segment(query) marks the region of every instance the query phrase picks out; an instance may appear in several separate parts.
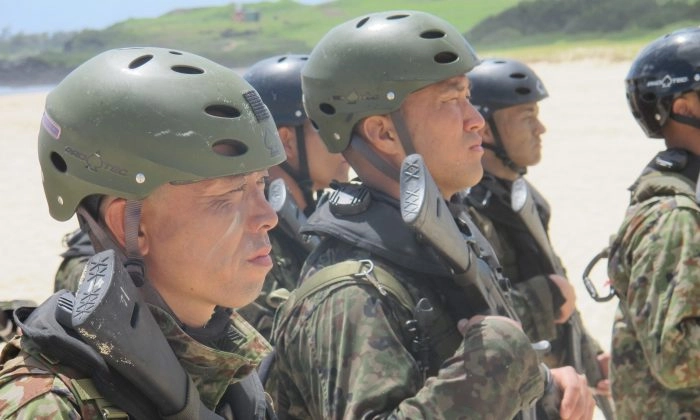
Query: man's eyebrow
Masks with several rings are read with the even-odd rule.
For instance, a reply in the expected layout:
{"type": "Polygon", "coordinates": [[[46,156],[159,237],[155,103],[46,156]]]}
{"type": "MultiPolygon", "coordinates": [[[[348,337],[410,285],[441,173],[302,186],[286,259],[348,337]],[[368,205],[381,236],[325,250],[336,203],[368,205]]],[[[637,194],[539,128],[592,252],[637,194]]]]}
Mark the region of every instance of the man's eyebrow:
{"type": "Polygon", "coordinates": [[[468,81],[458,80],[454,80],[444,83],[444,84],[441,90],[442,93],[447,93],[453,91],[459,91],[457,92],[466,91],[470,91],[470,84],[468,81]]]}

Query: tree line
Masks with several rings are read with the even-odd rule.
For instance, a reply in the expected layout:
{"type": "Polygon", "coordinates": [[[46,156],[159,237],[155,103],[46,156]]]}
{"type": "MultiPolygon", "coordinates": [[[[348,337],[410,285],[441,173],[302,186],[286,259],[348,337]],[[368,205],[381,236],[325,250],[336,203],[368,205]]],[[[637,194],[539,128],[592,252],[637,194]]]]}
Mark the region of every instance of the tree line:
{"type": "Polygon", "coordinates": [[[700,20],[700,1],[695,0],[542,0],[522,1],[513,7],[482,21],[466,33],[469,40],[483,44],[501,45],[523,37],[529,37],[557,33],[575,35],[592,33],[597,34],[604,34],[620,32],[628,30],[655,30],[676,22],[700,20]]]}

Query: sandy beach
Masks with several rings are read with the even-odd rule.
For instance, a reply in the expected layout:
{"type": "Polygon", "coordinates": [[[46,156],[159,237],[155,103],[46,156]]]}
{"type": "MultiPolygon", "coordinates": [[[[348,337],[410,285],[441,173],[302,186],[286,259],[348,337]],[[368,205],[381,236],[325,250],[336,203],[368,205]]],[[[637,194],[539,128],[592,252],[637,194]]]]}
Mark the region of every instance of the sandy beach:
{"type": "MultiPolygon", "coordinates": [[[[533,63],[532,67],[542,78],[551,96],[541,103],[541,117],[548,130],[543,139],[543,162],[529,172],[528,177],[548,199],[552,207],[551,236],[557,251],[567,267],[570,279],[578,289],[578,306],[589,329],[605,348],[609,347],[610,329],[615,303],[598,304],[588,296],[581,281],[581,272],[592,256],[605,246],[621,221],[628,199],[627,188],[654,154],[663,147],[662,142],[646,139],[627,109],[623,81],[630,63],[613,63],[602,61],[578,61],[559,63],[533,63]]],[[[49,217],[41,185],[41,178],[36,152],[36,139],[46,92],[0,95],[0,143],[5,154],[0,171],[1,178],[0,191],[3,197],[1,234],[3,245],[0,266],[2,270],[0,300],[26,298],[40,302],[52,293],[53,276],[60,261],[58,254],[62,251],[61,236],[78,226],[75,219],[64,223],[57,222],[49,217]]]]}

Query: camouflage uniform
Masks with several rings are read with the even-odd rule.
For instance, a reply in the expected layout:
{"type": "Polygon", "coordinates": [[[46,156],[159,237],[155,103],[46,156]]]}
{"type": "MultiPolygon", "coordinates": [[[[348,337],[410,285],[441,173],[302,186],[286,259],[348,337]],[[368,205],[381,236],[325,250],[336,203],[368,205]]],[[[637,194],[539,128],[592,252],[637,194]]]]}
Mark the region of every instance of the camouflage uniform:
{"type": "Polygon", "coordinates": [[[273,262],[273,267],[266,277],[261,293],[254,302],[237,311],[267,339],[269,340],[272,326],[272,321],[275,311],[282,301],[287,298],[290,290],[295,290],[303,262],[309,254],[305,247],[299,244],[298,240],[289,236],[280,227],[270,230],[269,235],[272,248],[271,255],[273,262]]]}
{"type": "Polygon", "coordinates": [[[88,260],[95,252],[88,234],[81,229],[78,229],[64,237],[64,244],[68,249],[60,255],[63,259],[56,273],[54,283],[54,291],[58,291],[64,289],[71,291],[76,291],[85,265],[88,260]]]}
{"type": "MultiPolygon", "coordinates": [[[[503,267],[504,275],[510,279],[513,287],[512,298],[524,329],[532,341],[548,340],[552,345],[552,351],[543,358],[551,369],[567,365],[567,343],[564,327],[554,324],[561,306],[565,301],[559,289],[547,276],[553,272],[551,264],[539,248],[536,241],[511,207],[511,182],[498,178],[486,172],[481,182],[470,190],[468,195],[461,197],[464,203],[470,205],[470,212],[474,221],[492,245],[503,267]]],[[[543,225],[547,230],[550,213],[549,205],[544,197],[528,182],[528,189],[532,194],[543,225]]],[[[601,346],[587,333],[581,338],[592,344],[593,349],[597,354],[602,352],[601,346]]],[[[582,349],[590,348],[586,344],[582,349]]]]}
{"type": "Polygon", "coordinates": [[[427,354],[427,381],[420,367],[424,365],[410,344],[416,338],[407,327],[415,316],[391,294],[382,293],[382,287],[370,281],[336,283],[297,301],[295,291],[276,313],[273,336],[277,356],[268,385],[280,417],[328,419],[333,418],[510,418],[543,394],[545,374],[526,336],[514,325],[500,319],[488,319],[469,329],[465,337],[456,328],[458,319],[470,316],[469,309],[459,305],[460,290],[445,275],[445,266],[426,253],[402,221],[397,201],[370,189],[373,203],[365,212],[345,217],[332,214],[328,203],[323,203],[310,218],[305,230],[327,235],[309,257],[302,272],[302,282],[319,269],[349,260],[369,259],[392,274],[414,298],[427,297],[435,308],[427,354]]]}
{"type": "Polygon", "coordinates": [[[620,300],[614,323],[612,342],[611,385],[617,413],[622,418],[650,418],[681,419],[700,418],[700,327],[697,321],[700,317],[700,208],[695,200],[696,180],[700,171],[700,157],[689,154],[689,160],[682,174],[660,170],[654,163],[650,164],[632,187],[631,201],[624,220],[612,245],[608,269],[612,284],[620,300]]]}
{"type": "MultiPolygon", "coordinates": [[[[4,364],[0,373],[0,418],[82,418],[87,419],[102,418],[102,409],[111,403],[87,396],[85,389],[89,389],[90,384],[85,382],[86,373],[62,363],[51,356],[50,349],[44,352],[35,341],[25,335],[16,338],[3,349],[2,360],[4,364]]],[[[228,386],[246,378],[270,349],[266,341],[238,315],[233,313],[214,340],[205,345],[195,340],[182,329],[169,313],[155,306],[151,306],[151,311],[174,352],[194,382],[204,405],[213,410],[217,406],[228,386]]],[[[53,309],[57,294],[44,303],[42,307],[53,309]]],[[[41,307],[34,311],[42,311],[41,307]]]]}

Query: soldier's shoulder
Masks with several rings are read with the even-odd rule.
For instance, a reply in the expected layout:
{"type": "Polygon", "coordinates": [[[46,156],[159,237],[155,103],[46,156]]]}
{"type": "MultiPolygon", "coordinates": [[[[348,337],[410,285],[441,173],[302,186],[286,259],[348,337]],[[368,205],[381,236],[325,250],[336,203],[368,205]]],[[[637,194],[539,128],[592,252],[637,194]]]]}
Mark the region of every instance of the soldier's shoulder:
{"type": "Polygon", "coordinates": [[[6,362],[0,372],[0,418],[76,418],[79,412],[76,408],[78,404],[77,399],[71,390],[61,377],[49,369],[43,367],[41,363],[26,353],[22,352],[16,357],[6,362]]]}

